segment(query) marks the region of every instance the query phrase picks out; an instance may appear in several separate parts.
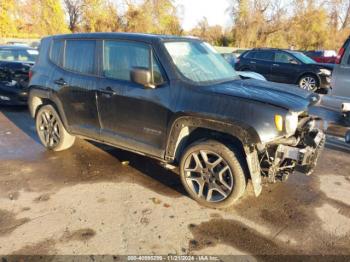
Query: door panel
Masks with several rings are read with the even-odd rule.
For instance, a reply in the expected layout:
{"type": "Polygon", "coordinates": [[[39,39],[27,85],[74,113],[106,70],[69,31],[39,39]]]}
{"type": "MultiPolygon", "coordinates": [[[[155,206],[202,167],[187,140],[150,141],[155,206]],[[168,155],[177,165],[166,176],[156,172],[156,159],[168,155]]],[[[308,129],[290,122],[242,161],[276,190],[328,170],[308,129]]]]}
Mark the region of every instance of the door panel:
{"type": "MultiPolygon", "coordinates": [[[[93,40],[67,40],[65,46],[64,57],[62,65],[64,69],[58,67],[54,74],[51,78],[53,82],[51,86],[55,86],[59,99],[62,103],[69,127],[72,132],[94,138],[98,138],[100,129],[96,103],[96,86],[99,78],[93,75],[95,72],[95,56],[96,42],[93,40]]],[[[61,48],[63,47],[57,44],[57,48],[61,48]]],[[[55,63],[61,63],[58,59],[55,63]]]]}
{"type": "Polygon", "coordinates": [[[270,78],[271,72],[271,68],[273,63],[274,53],[271,51],[258,51],[260,52],[256,52],[254,56],[254,59],[250,61],[252,69],[253,68],[254,68],[252,71],[256,72],[263,75],[263,76],[269,80],[270,78]]]}
{"type": "Polygon", "coordinates": [[[268,80],[270,80],[271,74],[271,68],[273,63],[269,61],[262,61],[256,60],[255,70],[253,70],[253,71],[258,73],[262,75],[268,80]]]}
{"type": "Polygon", "coordinates": [[[339,97],[343,97],[349,100],[350,100],[350,65],[344,64],[340,64],[342,65],[337,65],[333,73],[332,77],[333,85],[332,84],[333,89],[331,94],[339,97]]]}
{"type": "Polygon", "coordinates": [[[291,84],[295,84],[296,78],[298,74],[299,70],[299,65],[290,64],[282,63],[275,63],[272,65],[270,81],[278,82],[282,83],[291,84]]]}
{"type": "Polygon", "coordinates": [[[81,75],[68,72],[63,73],[65,74],[56,74],[53,85],[56,85],[58,98],[62,103],[69,127],[75,133],[85,135],[94,138],[98,137],[100,129],[96,104],[96,82],[98,79],[94,77],[82,77],[81,75]]]}
{"type": "Polygon", "coordinates": [[[104,46],[104,51],[103,72],[106,77],[99,85],[98,99],[97,103],[101,122],[101,136],[108,142],[158,157],[163,157],[164,153],[167,123],[169,115],[168,104],[169,106],[170,89],[167,84],[163,84],[154,89],[146,88],[131,81],[130,76],[131,71],[133,67],[154,68],[154,79],[158,79],[158,81],[163,81],[162,73],[156,59],[152,55],[151,48],[146,44],[134,42],[116,41],[105,41],[104,46]],[[114,92],[109,94],[105,92],[106,87],[110,87],[114,92]],[[151,56],[154,62],[151,67],[151,56]]]}
{"type": "Polygon", "coordinates": [[[350,100],[350,50],[349,45],[346,51],[345,50],[344,56],[341,62],[341,64],[335,66],[332,77],[332,86],[333,90],[332,90],[331,94],[339,99],[343,97],[348,103],[350,100]]]}
{"type": "Polygon", "coordinates": [[[276,52],[275,57],[275,61],[272,65],[271,72],[271,76],[270,81],[278,82],[282,83],[295,84],[296,79],[299,71],[300,65],[294,63],[297,63],[297,60],[288,54],[283,52],[276,52]]]}

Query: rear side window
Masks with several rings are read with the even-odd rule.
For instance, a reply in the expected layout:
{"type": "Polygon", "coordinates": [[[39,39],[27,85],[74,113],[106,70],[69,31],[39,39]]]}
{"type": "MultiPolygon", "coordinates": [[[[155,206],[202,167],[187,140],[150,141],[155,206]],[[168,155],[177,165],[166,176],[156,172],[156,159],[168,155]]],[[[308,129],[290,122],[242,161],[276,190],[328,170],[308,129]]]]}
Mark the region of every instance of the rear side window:
{"type": "Polygon", "coordinates": [[[247,52],[244,56],[244,58],[253,59],[255,55],[255,52],[247,52]]]}
{"type": "Polygon", "coordinates": [[[94,74],[94,67],[96,40],[66,40],[66,44],[64,62],[64,68],[68,69],[68,70],[85,74],[94,74]]]}
{"type": "Polygon", "coordinates": [[[273,61],[274,59],[274,53],[270,51],[259,51],[261,52],[256,52],[255,56],[254,57],[255,59],[267,61],[273,61]]]}
{"type": "MultiPolygon", "coordinates": [[[[111,41],[107,40],[104,41],[103,56],[103,72],[104,76],[120,80],[131,81],[130,77],[132,69],[138,67],[144,68],[150,70],[151,63],[150,58],[150,46],[141,43],[120,41],[111,41]]],[[[154,83],[158,84],[163,82],[163,75],[157,61],[153,56],[152,60],[153,68],[154,83]]]]}
{"type": "Polygon", "coordinates": [[[56,40],[52,42],[50,56],[51,61],[55,63],[57,65],[62,66],[63,64],[62,58],[63,58],[64,45],[64,41],[60,40],[56,40]]]}

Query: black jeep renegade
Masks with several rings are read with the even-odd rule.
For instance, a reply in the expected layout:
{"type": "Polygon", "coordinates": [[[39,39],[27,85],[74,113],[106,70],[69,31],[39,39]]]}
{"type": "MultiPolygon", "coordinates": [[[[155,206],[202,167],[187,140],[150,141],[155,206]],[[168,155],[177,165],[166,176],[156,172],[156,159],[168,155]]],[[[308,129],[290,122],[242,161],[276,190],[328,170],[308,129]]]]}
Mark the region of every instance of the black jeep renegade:
{"type": "Polygon", "coordinates": [[[39,58],[31,73],[29,105],[31,114],[35,119],[37,132],[44,146],[51,150],[58,151],[72,147],[76,136],[115,146],[157,159],[169,166],[178,166],[182,182],[189,195],[202,204],[213,208],[229,206],[244,194],[248,180],[251,180],[257,197],[261,192],[262,176],[272,182],[284,179],[296,169],[311,175],[326,138],[321,130],[322,122],[308,114],[309,107],[319,101],[318,95],[291,86],[254,80],[242,80],[231,66],[208,44],[196,39],[157,35],[110,33],[91,34],[76,34],[47,37],[41,41],[39,58]]]}

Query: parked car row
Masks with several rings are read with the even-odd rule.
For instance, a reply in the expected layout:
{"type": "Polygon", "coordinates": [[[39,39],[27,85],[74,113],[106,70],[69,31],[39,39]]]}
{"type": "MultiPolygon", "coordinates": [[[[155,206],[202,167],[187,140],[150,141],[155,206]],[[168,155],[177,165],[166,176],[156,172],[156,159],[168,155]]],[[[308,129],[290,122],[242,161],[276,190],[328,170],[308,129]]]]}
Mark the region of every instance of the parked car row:
{"type": "MultiPolygon", "coordinates": [[[[246,79],[253,79],[291,84],[296,84],[300,87],[309,91],[317,92],[325,94],[329,92],[331,77],[331,72],[334,65],[316,63],[301,53],[289,50],[271,49],[255,49],[244,51],[237,60],[235,53],[223,53],[222,56],[234,67],[241,78],[246,79]]],[[[37,50],[22,43],[18,44],[14,42],[12,45],[0,46],[0,103],[5,104],[13,104],[17,105],[26,104],[27,96],[28,75],[30,67],[33,65],[38,54],[37,50]]]]}

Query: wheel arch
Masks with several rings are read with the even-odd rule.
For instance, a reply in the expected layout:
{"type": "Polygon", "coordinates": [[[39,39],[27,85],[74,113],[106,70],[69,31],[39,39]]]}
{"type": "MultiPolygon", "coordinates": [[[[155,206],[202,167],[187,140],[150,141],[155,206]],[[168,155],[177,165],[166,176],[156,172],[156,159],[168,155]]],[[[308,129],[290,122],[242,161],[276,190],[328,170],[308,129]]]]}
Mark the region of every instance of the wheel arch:
{"type": "Polygon", "coordinates": [[[35,88],[31,88],[30,92],[29,93],[28,103],[30,114],[32,118],[36,118],[35,117],[38,111],[42,106],[50,104],[51,105],[55,108],[66,130],[69,130],[66,115],[65,117],[64,111],[62,107],[62,105],[58,98],[52,94],[52,92],[45,90],[35,88]]]}
{"type": "Polygon", "coordinates": [[[314,76],[318,82],[318,86],[321,82],[321,79],[320,78],[315,72],[307,71],[308,72],[303,72],[303,73],[299,75],[296,81],[296,83],[299,87],[299,83],[302,78],[308,75],[314,76]]]}
{"type": "Polygon", "coordinates": [[[193,117],[180,117],[175,120],[171,126],[168,138],[166,150],[166,160],[169,161],[178,162],[181,154],[189,144],[202,139],[215,139],[221,142],[226,143],[232,146],[237,146],[241,150],[244,156],[250,145],[260,143],[260,138],[253,128],[241,123],[228,123],[209,119],[193,117]]]}
{"type": "Polygon", "coordinates": [[[241,123],[227,123],[203,118],[191,117],[180,117],[174,121],[169,132],[166,150],[165,160],[170,163],[178,164],[181,156],[184,151],[191,144],[202,139],[211,139],[216,140],[226,145],[239,151],[244,159],[243,161],[245,170],[247,170],[247,178],[251,179],[256,197],[259,196],[262,190],[261,181],[261,172],[256,147],[254,146],[261,143],[258,133],[253,128],[241,123]]]}

